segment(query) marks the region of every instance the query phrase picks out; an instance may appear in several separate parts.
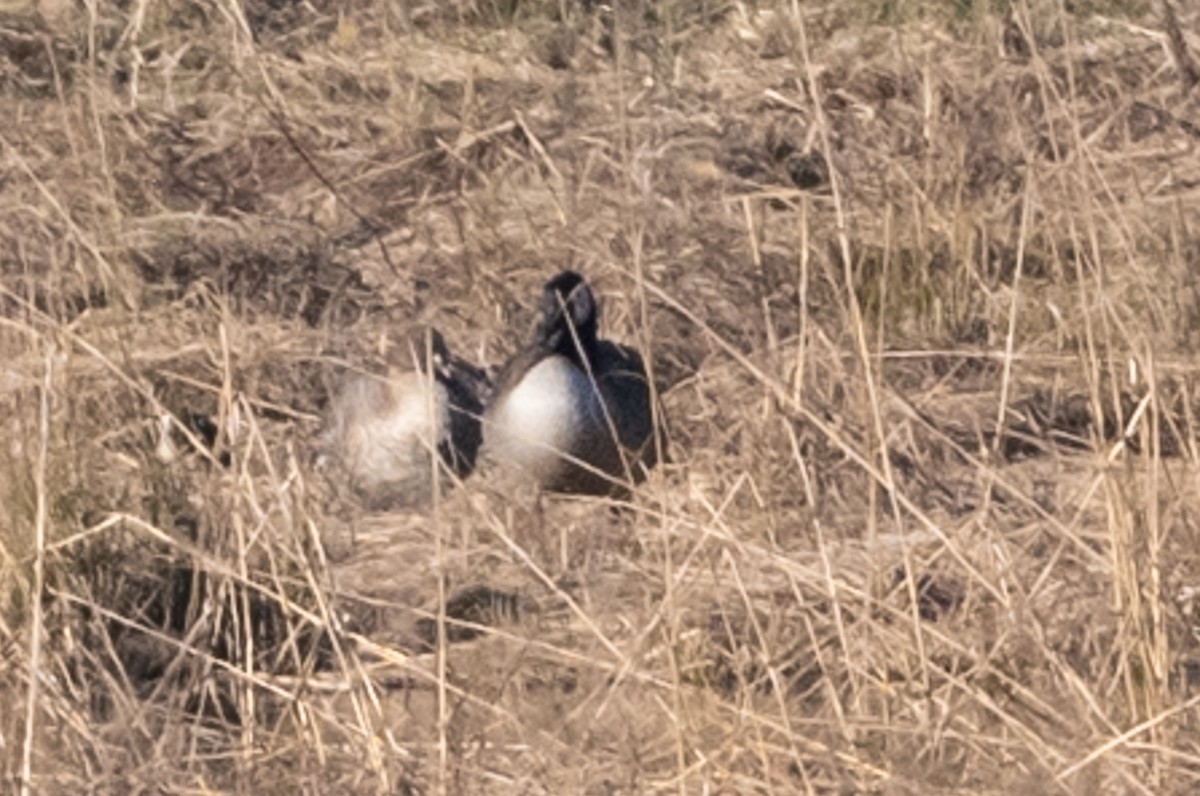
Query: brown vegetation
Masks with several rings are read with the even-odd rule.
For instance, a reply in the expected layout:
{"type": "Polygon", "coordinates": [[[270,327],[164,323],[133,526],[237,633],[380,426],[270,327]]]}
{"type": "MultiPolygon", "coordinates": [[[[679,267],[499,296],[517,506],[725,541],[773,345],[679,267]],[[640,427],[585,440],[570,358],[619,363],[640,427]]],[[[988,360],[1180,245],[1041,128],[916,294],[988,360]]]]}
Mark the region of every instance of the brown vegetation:
{"type": "Polygon", "coordinates": [[[1200,342],[1199,14],[1192,4],[1098,0],[746,3],[668,0],[625,3],[138,0],[104,3],[7,0],[0,12],[0,704],[0,776],[31,793],[1194,793],[1200,786],[1200,506],[1193,348],[1200,342]],[[316,462],[320,414],[342,372],[378,365],[387,339],[418,322],[437,325],[457,354],[494,366],[528,337],[540,284],[563,266],[584,272],[598,287],[605,333],[647,353],[669,427],[669,458],[626,504],[534,497],[481,470],[419,511],[366,513],[316,462]]]}

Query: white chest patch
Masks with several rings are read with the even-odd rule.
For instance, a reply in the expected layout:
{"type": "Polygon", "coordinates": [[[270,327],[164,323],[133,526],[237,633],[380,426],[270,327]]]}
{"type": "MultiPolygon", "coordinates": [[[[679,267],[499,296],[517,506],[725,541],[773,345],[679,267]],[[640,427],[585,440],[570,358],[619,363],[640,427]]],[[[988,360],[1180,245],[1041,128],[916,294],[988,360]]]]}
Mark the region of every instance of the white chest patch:
{"type": "Polygon", "coordinates": [[[602,414],[593,388],[586,374],[562,357],[549,357],[536,364],[491,410],[484,432],[489,453],[502,462],[520,467],[536,475],[545,475],[561,465],[561,454],[578,455],[577,443],[602,414]]]}

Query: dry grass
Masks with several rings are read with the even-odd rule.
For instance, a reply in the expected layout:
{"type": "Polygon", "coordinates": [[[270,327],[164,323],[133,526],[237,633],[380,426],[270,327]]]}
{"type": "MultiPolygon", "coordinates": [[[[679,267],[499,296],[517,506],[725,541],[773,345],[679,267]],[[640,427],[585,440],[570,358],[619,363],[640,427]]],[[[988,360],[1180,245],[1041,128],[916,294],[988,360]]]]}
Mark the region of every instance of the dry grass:
{"type": "Polygon", "coordinates": [[[719,3],[696,0],[599,4],[170,0],[88,4],[0,2],[0,651],[0,772],[23,793],[1195,793],[1200,778],[1200,529],[1194,348],[1200,340],[1200,53],[1200,14],[1186,2],[719,3]],[[460,354],[495,365],[528,335],[537,286],[567,265],[596,281],[609,334],[648,352],[670,427],[670,461],[623,507],[530,497],[482,471],[420,512],[365,515],[313,466],[319,415],[339,371],[376,362],[383,339],[411,322],[434,322],[460,354]]]}

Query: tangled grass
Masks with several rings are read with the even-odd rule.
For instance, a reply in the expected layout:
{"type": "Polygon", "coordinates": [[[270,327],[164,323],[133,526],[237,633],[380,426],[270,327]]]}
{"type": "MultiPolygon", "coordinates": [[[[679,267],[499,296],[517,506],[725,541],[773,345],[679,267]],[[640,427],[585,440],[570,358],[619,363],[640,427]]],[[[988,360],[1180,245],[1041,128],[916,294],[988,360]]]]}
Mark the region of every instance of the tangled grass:
{"type": "Polygon", "coordinates": [[[1194,793],[1200,776],[1200,530],[1194,356],[1200,322],[1199,14],[1187,4],[1106,2],[740,3],[670,0],[625,3],[140,0],[112,4],[11,0],[0,10],[0,350],[0,697],[0,767],[20,793],[1194,793]],[[375,367],[389,337],[413,323],[435,323],[460,355],[494,366],[528,336],[539,284],[563,266],[586,273],[602,295],[605,333],[647,352],[669,429],[669,459],[627,504],[537,498],[485,469],[417,511],[366,514],[320,468],[315,443],[328,392],[345,369],[375,367]]]}

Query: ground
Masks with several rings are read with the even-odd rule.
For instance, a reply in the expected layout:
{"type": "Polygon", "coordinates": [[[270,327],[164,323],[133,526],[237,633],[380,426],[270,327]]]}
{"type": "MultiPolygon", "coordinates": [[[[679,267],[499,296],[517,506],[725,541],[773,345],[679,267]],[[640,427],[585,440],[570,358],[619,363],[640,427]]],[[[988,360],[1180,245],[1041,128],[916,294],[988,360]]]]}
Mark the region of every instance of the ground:
{"type": "Polygon", "coordinates": [[[731,3],[672,0],[625,3],[144,0],[112,3],[0,0],[0,635],[0,763],[4,778],[31,793],[896,794],[1192,794],[1200,781],[1200,546],[1194,346],[1200,341],[1200,12],[1181,0],[731,3]],[[459,356],[495,368],[530,337],[540,284],[566,266],[587,275],[602,301],[602,333],[645,353],[662,407],[667,458],[627,501],[542,497],[485,466],[417,508],[369,512],[338,483],[319,447],[322,414],[346,370],[379,368],[389,343],[420,322],[436,325],[459,356]]]}

